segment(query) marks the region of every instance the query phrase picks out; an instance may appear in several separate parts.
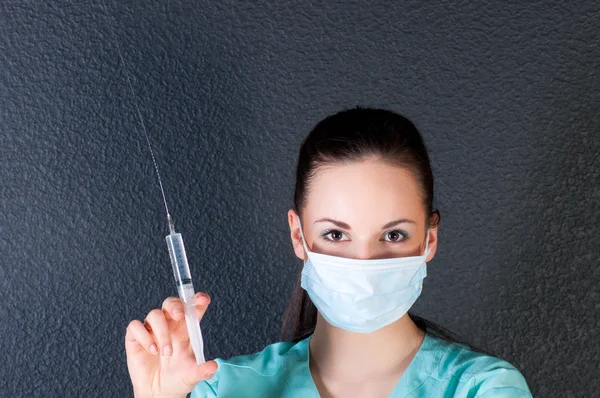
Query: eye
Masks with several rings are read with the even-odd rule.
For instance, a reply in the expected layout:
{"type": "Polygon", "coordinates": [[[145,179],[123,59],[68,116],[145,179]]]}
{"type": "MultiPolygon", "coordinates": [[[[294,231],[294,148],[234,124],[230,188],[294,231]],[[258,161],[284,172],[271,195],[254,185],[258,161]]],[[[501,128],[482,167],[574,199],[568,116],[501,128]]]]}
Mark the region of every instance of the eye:
{"type": "Polygon", "coordinates": [[[404,231],[398,230],[392,230],[394,231],[390,231],[385,234],[385,239],[383,240],[393,243],[398,243],[402,241],[407,238],[408,234],[404,231]]]}
{"type": "Polygon", "coordinates": [[[338,230],[328,230],[324,232],[320,235],[326,240],[332,242],[337,242],[342,241],[348,239],[344,239],[344,233],[338,230]]]}

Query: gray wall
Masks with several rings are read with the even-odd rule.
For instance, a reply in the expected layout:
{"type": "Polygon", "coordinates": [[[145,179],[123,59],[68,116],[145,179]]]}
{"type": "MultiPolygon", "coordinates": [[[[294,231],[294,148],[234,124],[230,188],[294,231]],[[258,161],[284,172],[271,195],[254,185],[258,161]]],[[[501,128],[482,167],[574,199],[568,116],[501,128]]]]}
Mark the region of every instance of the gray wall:
{"type": "Polygon", "coordinates": [[[421,130],[430,149],[436,180],[437,205],[442,213],[440,247],[415,310],[515,364],[524,373],[536,397],[592,397],[600,387],[599,279],[600,125],[600,7],[597,1],[509,2],[389,2],[272,1],[233,2],[163,1],[129,2],[107,0],[108,15],[99,2],[43,2],[4,0],[0,5],[0,390],[2,397],[118,397],[131,395],[122,342],[126,326],[175,293],[165,241],[166,227],[160,194],[119,60],[115,40],[120,42],[159,162],[176,225],[183,234],[197,287],[211,294],[214,302],[203,323],[208,357],[224,357],[256,351],[277,340],[282,316],[299,267],[289,242],[286,212],[291,204],[296,156],[301,140],[318,120],[336,111],[359,104],[393,109],[411,118],[421,130]]]}

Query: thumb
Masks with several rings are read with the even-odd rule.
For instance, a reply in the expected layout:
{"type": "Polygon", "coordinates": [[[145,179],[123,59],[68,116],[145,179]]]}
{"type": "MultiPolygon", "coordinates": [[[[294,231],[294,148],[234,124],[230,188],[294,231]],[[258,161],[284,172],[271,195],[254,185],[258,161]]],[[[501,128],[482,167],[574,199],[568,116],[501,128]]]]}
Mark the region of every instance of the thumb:
{"type": "Polygon", "coordinates": [[[217,363],[213,359],[200,365],[194,365],[189,368],[185,374],[183,379],[184,383],[192,389],[200,382],[212,378],[218,367],[217,363]]]}

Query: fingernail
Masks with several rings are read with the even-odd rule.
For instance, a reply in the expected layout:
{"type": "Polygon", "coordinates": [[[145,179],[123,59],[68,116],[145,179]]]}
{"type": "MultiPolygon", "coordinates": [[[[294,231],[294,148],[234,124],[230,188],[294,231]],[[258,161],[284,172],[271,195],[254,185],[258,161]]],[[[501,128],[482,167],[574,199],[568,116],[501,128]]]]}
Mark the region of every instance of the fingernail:
{"type": "Polygon", "coordinates": [[[150,350],[152,354],[156,355],[158,352],[157,348],[155,344],[153,344],[150,346],[150,350]]]}
{"type": "Polygon", "coordinates": [[[170,345],[166,345],[163,349],[163,356],[170,357],[172,354],[172,346],[170,345]]]}
{"type": "Polygon", "coordinates": [[[183,311],[181,307],[176,307],[173,312],[174,316],[179,316],[183,314],[183,311]]]}

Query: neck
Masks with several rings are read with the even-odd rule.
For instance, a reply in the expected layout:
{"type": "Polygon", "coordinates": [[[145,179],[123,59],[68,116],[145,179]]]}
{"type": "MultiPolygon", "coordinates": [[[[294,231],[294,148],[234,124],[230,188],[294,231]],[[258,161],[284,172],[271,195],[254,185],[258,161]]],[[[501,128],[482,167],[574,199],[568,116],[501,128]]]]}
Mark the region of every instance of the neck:
{"type": "Polygon", "coordinates": [[[383,328],[368,334],[348,332],[327,323],[319,314],[317,318],[316,328],[310,342],[311,367],[321,376],[336,379],[341,381],[350,380],[354,382],[361,380],[367,380],[388,375],[403,373],[423,342],[425,333],[417,327],[407,314],[395,322],[383,328]]]}

